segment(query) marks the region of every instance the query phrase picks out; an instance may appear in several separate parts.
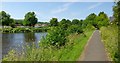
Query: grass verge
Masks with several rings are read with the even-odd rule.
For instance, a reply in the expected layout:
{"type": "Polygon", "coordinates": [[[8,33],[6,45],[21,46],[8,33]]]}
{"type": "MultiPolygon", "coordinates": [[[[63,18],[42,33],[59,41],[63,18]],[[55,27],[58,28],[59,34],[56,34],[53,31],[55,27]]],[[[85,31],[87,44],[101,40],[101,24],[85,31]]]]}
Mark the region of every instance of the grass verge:
{"type": "Polygon", "coordinates": [[[118,61],[118,29],[117,25],[111,25],[107,27],[103,27],[99,30],[101,30],[102,41],[103,41],[105,46],[108,53],[109,59],[112,61],[118,61]]]}

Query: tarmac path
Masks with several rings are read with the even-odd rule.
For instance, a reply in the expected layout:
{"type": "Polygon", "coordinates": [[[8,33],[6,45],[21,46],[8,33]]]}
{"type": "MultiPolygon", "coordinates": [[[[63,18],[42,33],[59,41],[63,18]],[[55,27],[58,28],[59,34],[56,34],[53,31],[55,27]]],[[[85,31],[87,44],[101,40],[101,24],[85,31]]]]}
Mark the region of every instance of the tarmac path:
{"type": "Polygon", "coordinates": [[[101,40],[101,38],[99,30],[95,30],[93,34],[86,45],[84,50],[81,56],[80,57],[79,61],[108,61],[107,55],[103,44],[101,40]]]}

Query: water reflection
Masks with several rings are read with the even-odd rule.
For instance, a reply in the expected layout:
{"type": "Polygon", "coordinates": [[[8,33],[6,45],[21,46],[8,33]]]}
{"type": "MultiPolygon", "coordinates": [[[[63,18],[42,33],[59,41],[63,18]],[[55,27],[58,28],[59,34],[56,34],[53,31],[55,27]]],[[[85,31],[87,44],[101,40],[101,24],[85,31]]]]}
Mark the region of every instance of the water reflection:
{"type": "Polygon", "coordinates": [[[35,42],[36,38],[35,33],[24,33],[24,41],[27,42],[35,42]]]}
{"type": "Polygon", "coordinates": [[[22,48],[22,47],[26,46],[26,44],[30,45],[34,43],[36,47],[38,47],[38,43],[39,41],[42,37],[43,35],[45,37],[47,33],[10,33],[8,34],[1,34],[2,36],[2,52],[3,56],[7,54],[9,50],[10,52],[11,49],[15,49],[19,52],[22,48]]]}

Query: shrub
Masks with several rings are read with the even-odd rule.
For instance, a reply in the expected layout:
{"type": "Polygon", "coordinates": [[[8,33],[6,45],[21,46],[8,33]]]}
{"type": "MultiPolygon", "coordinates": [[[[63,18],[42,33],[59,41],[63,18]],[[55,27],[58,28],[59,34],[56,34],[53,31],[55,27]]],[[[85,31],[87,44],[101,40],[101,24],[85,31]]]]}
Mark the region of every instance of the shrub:
{"type": "Polygon", "coordinates": [[[60,46],[66,45],[65,44],[66,40],[67,42],[66,37],[66,33],[64,32],[67,32],[60,27],[51,27],[51,28],[48,32],[47,36],[46,37],[45,41],[46,39],[45,43],[46,41],[46,45],[47,44],[59,47],[60,46]]]}
{"type": "Polygon", "coordinates": [[[79,33],[77,34],[83,33],[83,32],[82,28],[77,25],[72,25],[67,29],[68,33],[79,33]]]}
{"type": "Polygon", "coordinates": [[[118,47],[118,32],[119,34],[118,30],[118,26],[116,25],[110,25],[107,27],[101,27],[100,29],[101,33],[101,37],[104,44],[106,48],[108,55],[110,59],[110,60],[117,61],[119,60],[119,56],[118,49],[119,45],[118,47]]]}

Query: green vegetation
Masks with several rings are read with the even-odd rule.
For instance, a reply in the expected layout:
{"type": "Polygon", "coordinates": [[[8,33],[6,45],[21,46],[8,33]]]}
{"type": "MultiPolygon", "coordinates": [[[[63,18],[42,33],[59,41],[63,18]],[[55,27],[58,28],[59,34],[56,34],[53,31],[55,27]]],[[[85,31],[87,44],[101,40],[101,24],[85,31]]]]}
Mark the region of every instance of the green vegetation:
{"type": "Polygon", "coordinates": [[[0,32],[5,33],[19,33],[32,32],[48,32],[46,31],[50,28],[31,28],[33,27],[29,28],[22,28],[16,27],[18,28],[6,28],[0,29],[0,32]]]}
{"type": "Polygon", "coordinates": [[[106,49],[108,53],[109,58],[113,61],[116,61],[116,63],[120,63],[120,56],[119,43],[118,45],[119,41],[119,34],[120,36],[119,29],[120,31],[118,21],[120,21],[119,16],[120,18],[120,1],[118,1],[117,3],[116,1],[114,8],[113,6],[114,15],[113,13],[114,19],[114,21],[110,22],[110,25],[106,27],[103,27],[99,30],[101,30],[102,39],[105,45],[106,49]]]}
{"type": "MultiPolygon", "coordinates": [[[[46,37],[41,40],[39,44],[40,48],[33,47],[26,46],[28,47],[24,48],[27,50],[25,51],[24,51],[18,54],[16,54],[16,51],[12,50],[8,55],[3,58],[3,61],[76,61],[79,57],[84,48],[84,47],[92,33],[95,29],[100,29],[101,31],[102,39],[109,54],[109,57],[113,59],[111,60],[118,61],[119,54],[117,49],[118,45],[118,38],[117,34],[118,32],[117,28],[118,23],[117,25],[118,14],[119,12],[115,9],[119,9],[118,4],[114,7],[114,12],[115,20],[114,20],[112,25],[110,21],[109,23],[109,19],[107,15],[103,12],[101,12],[97,15],[93,13],[87,16],[85,20],[74,19],[71,21],[68,19],[62,19],[59,23],[57,18],[53,18],[50,20],[50,24],[48,33],[46,37]]],[[[34,12],[28,12],[25,16],[25,18],[23,22],[23,25],[28,26],[33,26],[37,23],[37,19],[34,12]]],[[[3,30],[5,32],[10,32],[7,30],[11,30],[11,32],[17,32],[21,31],[24,32],[23,29],[23,28],[14,28],[3,30]]],[[[36,29],[32,28],[24,28],[26,32],[34,32],[41,31],[41,29],[39,28],[36,29]]]]}
{"type": "Polygon", "coordinates": [[[0,14],[0,24],[4,26],[4,25],[13,27],[15,22],[12,18],[9,17],[11,16],[4,11],[1,11],[0,14]]]}
{"type": "Polygon", "coordinates": [[[91,13],[88,17],[87,15],[87,19],[86,17],[84,24],[85,22],[84,26],[86,26],[90,24],[94,26],[94,27],[98,29],[102,27],[103,26],[108,26],[109,22],[109,18],[108,18],[107,14],[103,13],[105,12],[100,12],[98,15],[98,16],[93,13],[91,13]]]}
{"type": "MultiPolygon", "coordinates": [[[[20,56],[16,54],[13,53],[17,53],[12,51],[12,53],[10,52],[7,56],[2,59],[5,61],[14,60],[14,58],[16,58],[15,61],[34,61],[32,60],[37,61],[74,61],[78,59],[80,55],[84,48],[84,47],[92,33],[95,29],[95,26],[92,24],[95,22],[92,22],[93,19],[90,19],[90,17],[93,17],[94,18],[93,15],[89,15],[89,18],[85,18],[87,19],[83,20],[74,19],[71,21],[68,19],[63,19],[59,22],[58,23],[57,18],[52,18],[50,21],[50,25],[49,30],[47,36],[40,41],[40,48],[30,47],[29,46],[26,48],[27,50],[20,53],[20,56]],[[9,59],[10,58],[12,59],[9,59]]],[[[103,24],[106,23],[104,19],[105,19],[107,18],[103,18],[103,21],[99,21],[103,24]]],[[[31,31],[33,30],[28,30],[27,28],[27,31],[31,31]]],[[[102,26],[104,25],[100,25],[102,26]]],[[[104,16],[104,13],[103,14],[104,16]]]]}
{"type": "Polygon", "coordinates": [[[66,31],[59,27],[52,27],[51,30],[49,30],[47,35],[45,41],[42,42],[46,44],[45,45],[49,46],[50,45],[56,46],[57,47],[65,45],[66,40],[67,42],[66,35],[66,31]]]}
{"type": "Polygon", "coordinates": [[[23,25],[23,20],[21,19],[13,19],[15,20],[15,24],[18,25],[23,25]]]}
{"type": "Polygon", "coordinates": [[[108,55],[111,60],[118,61],[118,26],[114,25],[111,25],[107,27],[103,27],[99,30],[101,30],[102,41],[104,42],[106,49],[108,53],[108,55]]]}
{"type": "Polygon", "coordinates": [[[37,24],[41,24],[40,25],[44,24],[48,25],[50,23],[44,22],[38,22],[38,20],[35,13],[33,12],[27,12],[29,13],[25,14],[25,18],[23,19],[14,19],[9,17],[11,16],[4,11],[1,11],[0,14],[0,21],[1,27],[2,25],[4,29],[4,26],[9,26],[9,29],[11,25],[12,28],[16,28],[18,26],[27,26],[32,27],[30,26],[34,27],[36,23],[37,24]]]}
{"type": "Polygon", "coordinates": [[[58,22],[57,18],[52,18],[50,21],[50,26],[58,26],[58,22]]]}
{"type": "Polygon", "coordinates": [[[23,25],[28,26],[33,26],[34,27],[38,20],[36,17],[35,13],[33,12],[28,12],[25,16],[25,18],[23,22],[23,25]]]}
{"type": "MultiPolygon", "coordinates": [[[[41,46],[41,45],[45,45],[44,44],[40,42],[41,44],[39,45],[42,47],[38,48],[33,47],[35,46],[31,47],[26,47],[27,50],[24,52],[17,54],[16,55],[16,51],[13,50],[9,52],[9,54],[2,60],[5,61],[74,61],[78,60],[79,57],[84,48],[84,47],[92,33],[93,33],[93,30],[89,30],[89,33],[88,31],[86,32],[85,33],[86,36],[83,35],[85,34],[77,34],[75,33],[70,35],[66,37],[68,40],[68,41],[65,45],[58,48],[57,48],[53,46],[48,46],[50,47],[45,46],[41,46]],[[20,54],[22,55],[19,55],[20,54]]],[[[44,43],[44,40],[43,41],[44,43]]]]}

